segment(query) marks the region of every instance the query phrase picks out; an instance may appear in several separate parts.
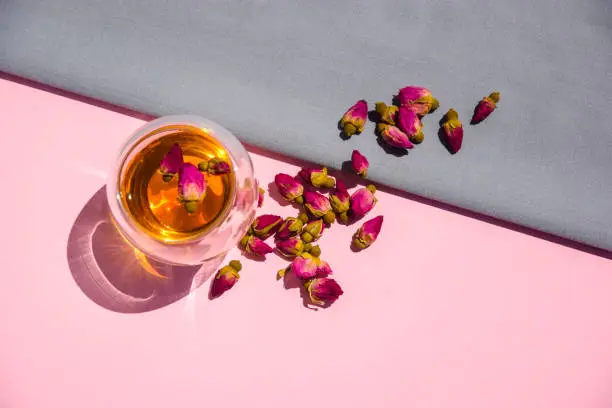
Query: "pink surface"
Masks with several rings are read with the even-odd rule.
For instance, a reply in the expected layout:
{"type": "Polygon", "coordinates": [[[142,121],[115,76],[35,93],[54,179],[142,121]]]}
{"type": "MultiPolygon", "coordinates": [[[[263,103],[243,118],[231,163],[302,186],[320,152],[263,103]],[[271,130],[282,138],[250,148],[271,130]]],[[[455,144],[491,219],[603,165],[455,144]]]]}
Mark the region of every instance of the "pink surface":
{"type": "MultiPolygon", "coordinates": [[[[234,289],[215,301],[208,300],[206,273],[183,269],[164,279],[151,277],[112,244],[112,231],[101,225],[91,241],[89,236],[104,212],[104,202],[98,199],[85,205],[105,183],[105,174],[122,142],[142,121],[0,79],[3,155],[2,247],[3,279],[0,285],[0,407],[270,407],[291,406],[495,408],[521,407],[590,408],[612,406],[612,261],[394,195],[378,193],[379,202],[372,215],[386,215],[380,239],[366,251],[354,255],[348,247],[353,228],[337,226],[322,239],[323,256],[332,265],[345,293],[331,308],[315,311],[303,307],[297,289],[285,290],[274,274],[287,263],[273,256],[264,264],[245,260],[241,279],[234,289]],[[111,263],[101,266],[110,276],[96,275],[93,261],[111,263]],[[100,253],[91,255],[92,244],[100,253]]],[[[295,166],[254,154],[258,178],[266,185],[277,171],[295,172],[295,166]]],[[[294,211],[266,197],[264,211],[288,215],[294,211]]]]}

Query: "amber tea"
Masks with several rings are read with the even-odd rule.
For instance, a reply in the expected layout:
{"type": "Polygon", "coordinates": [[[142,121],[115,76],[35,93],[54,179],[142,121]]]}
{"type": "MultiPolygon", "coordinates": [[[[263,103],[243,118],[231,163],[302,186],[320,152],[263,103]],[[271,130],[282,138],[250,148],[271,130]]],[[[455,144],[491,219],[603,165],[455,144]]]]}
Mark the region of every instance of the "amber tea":
{"type": "Polygon", "coordinates": [[[222,145],[201,128],[183,125],[174,125],[155,130],[156,134],[165,134],[149,144],[141,150],[125,164],[125,170],[118,186],[121,203],[129,216],[139,228],[152,237],[167,243],[182,242],[203,235],[227,214],[232,203],[235,183],[233,170],[225,174],[205,174],[206,188],[203,200],[188,212],[179,196],[178,183],[178,176],[166,177],[160,172],[160,162],[175,144],[179,145],[182,151],[184,162],[198,166],[199,163],[213,159],[219,159],[231,164],[231,158],[222,145]]]}

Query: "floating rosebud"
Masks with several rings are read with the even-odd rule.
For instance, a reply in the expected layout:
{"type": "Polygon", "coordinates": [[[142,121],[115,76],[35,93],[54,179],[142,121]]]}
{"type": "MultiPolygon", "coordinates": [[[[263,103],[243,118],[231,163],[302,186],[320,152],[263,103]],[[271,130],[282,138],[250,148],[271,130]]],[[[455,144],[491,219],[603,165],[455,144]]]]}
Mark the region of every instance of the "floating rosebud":
{"type": "Polygon", "coordinates": [[[342,222],[346,223],[348,219],[347,214],[350,208],[350,196],[347,189],[345,185],[341,180],[337,180],[336,186],[330,193],[330,198],[329,198],[333,211],[335,211],[338,217],[342,222]]]}
{"type": "Polygon", "coordinates": [[[313,242],[319,239],[322,235],[325,228],[325,224],[324,224],[322,219],[317,219],[308,222],[304,227],[301,236],[302,240],[307,243],[313,242]]]}
{"type": "Polygon", "coordinates": [[[499,102],[500,94],[499,92],[493,92],[488,96],[483,98],[477,105],[474,111],[473,118],[472,116],[471,124],[477,124],[481,122],[489,116],[496,108],[496,104],[499,102]]]}
{"type": "Polygon", "coordinates": [[[404,107],[400,107],[398,112],[397,119],[397,124],[398,128],[406,134],[411,142],[415,143],[419,143],[423,140],[422,123],[416,112],[404,107]]]}
{"type": "Polygon", "coordinates": [[[247,254],[265,257],[265,255],[270,253],[275,250],[259,238],[253,235],[247,234],[242,238],[240,242],[240,246],[247,254]]]}
{"type": "Polygon", "coordinates": [[[325,166],[321,168],[304,168],[299,172],[299,176],[313,186],[317,188],[333,188],[336,182],[334,178],[328,175],[328,170],[325,166]]]}
{"type": "Polygon", "coordinates": [[[257,217],[252,223],[251,228],[254,234],[261,239],[265,239],[276,233],[283,219],[279,215],[265,214],[257,217]]]}
{"type": "Polygon", "coordinates": [[[378,116],[378,120],[381,122],[392,125],[395,125],[396,116],[398,111],[398,107],[393,105],[387,105],[383,102],[377,102],[375,105],[375,110],[378,116]]]}
{"type": "Polygon", "coordinates": [[[175,174],[179,172],[183,164],[183,156],[181,148],[178,144],[174,144],[171,148],[169,152],[165,155],[160,163],[159,169],[163,177],[164,181],[169,181],[175,174]]]}
{"type": "Polygon", "coordinates": [[[410,149],[414,147],[407,135],[395,126],[379,123],[377,126],[377,130],[380,135],[385,142],[391,146],[397,148],[406,149],[410,149]]]}
{"type": "Polygon", "coordinates": [[[376,197],[374,195],[376,189],[374,185],[369,185],[365,188],[359,189],[353,193],[350,199],[350,211],[352,216],[356,219],[363,217],[366,214],[374,207],[377,201],[376,197]]]}
{"type": "Polygon", "coordinates": [[[304,251],[304,242],[300,238],[296,237],[292,237],[281,241],[277,241],[276,246],[277,250],[284,256],[290,258],[294,257],[303,253],[304,251]]]}
{"type": "Polygon", "coordinates": [[[203,161],[198,164],[198,169],[203,172],[207,172],[208,174],[215,175],[227,174],[232,170],[228,162],[218,158],[213,158],[207,161],[203,161]]]}
{"type": "Polygon", "coordinates": [[[333,278],[317,278],[305,282],[304,286],[308,292],[312,302],[319,305],[323,305],[331,303],[338,299],[343,293],[343,292],[339,284],[333,278]]]}
{"type": "Polygon", "coordinates": [[[225,292],[233,287],[240,278],[239,273],[242,268],[242,266],[240,262],[236,260],[232,260],[228,265],[221,268],[217,273],[211,284],[210,294],[212,298],[216,298],[225,292]]]}
{"type": "Polygon", "coordinates": [[[277,231],[276,235],[276,239],[283,240],[296,235],[302,230],[304,224],[299,218],[287,217],[281,224],[277,231]]]}
{"type": "Polygon", "coordinates": [[[191,213],[195,212],[197,208],[197,203],[201,202],[204,198],[206,189],[206,181],[202,173],[198,170],[196,166],[190,163],[184,163],[179,171],[178,192],[179,200],[183,202],[186,210],[191,213]]]}
{"type": "Polygon", "coordinates": [[[368,247],[376,240],[379,233],[381,229],[383,221],[383,216],[378,216],[366,222],[357,230],[353,242],[356,247],[360,249],[364,249],[368,247]]]}
{"type": "Polygon", "coordinates": [[[263,204],[264,201],[265,191],[263,188],[259,187],[258,190],[258,208],[261,208],[263,204]]]}
{"type": "Polygon", "coordinates": [[[330,224],[334,222],[335,218],[335,215],[331,207],[329,199],[325,196],[317,192],[309,191],[305,191],[304,196],[305,206],[314,218],[323,218],[326,224],[330,224]]]}
{"type": "Polygon", "coordinates": [[[365,178],[367,176],[367,172],[369,167],[369,163],[368,159],[357,150],[353,150],[351,158],[351,164],[352,168],[355,172],[357,174],[365,178]]]}
{"type": "Polygon", "coordinates": [[[450,109],[443,118],[442,123],[441,129],[445,139],[448,148],[451,153],[454,154],[458,152],[461,149],[463,137],[463,130],[462,123],[459,121],[458,114],[454,109],[450,109]]]}
{"type": "Polygon", "coordinates": [[[361,133],[363,131],[367,117],[368,109],[367,103],[365,100],[361,100],[347,110],[340,121],[340,126],[346,136],[351,137],[352,135],[361,133]]]}
{"type": "Polygon", "coordinates": [[[399,90],[397,97],[397,100],[400,105],[415,111],[420,117],[434,112],[439,106],[438,100],[432,96],[430,91],[423,87],[408,86],[399,90]]]}
{"type": "Polygon", "coordinates": [[[333,273],[327,262],[323,261],[309,253],[302,253],[293,260],[289,268],[295,275],[297,277],[303,280],[308,280],[308,279],[325,277],[333,273]]]}
{"type": "Polygon", "coordinates": [[[280,173],[275,176],[275,183],[278,189],[281,196],[285,199],[291,202],[295,202],[299,204],[303,203],[303,197],[304,188],[302,184],[292,176],[282,173],[280,173]]]}

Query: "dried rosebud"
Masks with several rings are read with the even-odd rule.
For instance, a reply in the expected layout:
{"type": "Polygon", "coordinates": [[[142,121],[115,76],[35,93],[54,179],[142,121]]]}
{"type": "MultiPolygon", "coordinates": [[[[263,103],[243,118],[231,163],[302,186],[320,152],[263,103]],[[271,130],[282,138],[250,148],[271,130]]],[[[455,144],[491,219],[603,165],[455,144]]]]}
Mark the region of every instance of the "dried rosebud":
{"type": "Polygon", "coordinates": [[[308,279],[325,277],[333,273],[328,263],[317,258],[308,253],[302,253],[293,260],[289,267],[289,269],[293,272],[295,276],[303,280],[308,280],[308,279]]]}
{"type": "Polygon", "coordinates": [[[412,110],[420,116],[423,116],[434,112],[439,106],[438,100],[432,96],[430,91],[423,87],[408,86],[400,89],[397,98],[399,104],[412,110]]]}
{"type": "Polygon", "coordinates": [[[232,170],[228,162],[218,158],[213,158],[207,161],[203,161],[198,164],[198,169],[201,171],[209,173],[207,174],[216,175],[227,174],[232,170]]]}
{"type": "Polygon", "coordinates": [[[363,130],[366,122],[368,110],[367,103],[365,100],[359,100],[356,104],[349,108],[343,116],[340,121],[340,126],[346,136],[351,137],[352,135],[361,133],[363,130]]]}
{"type": "Polygon", "coordinates": [[[304,251],[304,243],[300,238],[296,237],[292,237],[285,240],[277,241],[276,246],[277,250],[284,256],[290,258],[294,257],[303,253],[304,251]]]}
{"type": "Polygon", "coordinates": [[[422,123],[420,119],[417,114],[413,111],[404,107],[400,107],[398,113],[397,120],[397,124],[398,128],[406,134],[411,142],[415,143],[419,143],[423,140],[422,123]]]}
{"type": "Polygon", "coordinates": [[[297,235],[302,229],[304,224],[299,218],[287,217],[281,224],[276,234],[276,238],[281,240],[289,238],[289,237],[297,235]]]}
{"type": "Polygon", "coordinates": [[[299,176],[313,186],[317,188],[333,188],[336,182],[334,178],[328,175],[328,170],[325,166],[321,168],[304,168],[299,172],[299,176]]]}
{"type": "Polygon", "coordinates": [[[338,299],[343,293],[343,292],[339,284],[333,278],[317,278],[305,282],[304,286],[308,292],[312,302],[316,304],[322,305],[331,303],[338,299]]]}
{"type": "Polygon", "coordinates": [[[302,240],[307,243],[313,242],[317,240],[322,236],[325,226],[322,219],[317,219],[308,222],[304,227],[301,236],[302,240]]]}
{"type": "Polygon", "coordinates": [[[296,217],[304,223],[308,223],[306,222],[310,221],[310,218],[307,212],[301,211],[298,215],[298,217],[296,217]]]}
{"type": "Polygon", "coordinates": [[[337,180],[336,187],[330,193],[330,202],[332,209],[336,212],[339,219],[343,222],[347,222],[348,219],[347,214],[350,208],[350,196],[347,189],[345,185],[341,180],[337,180]]]}
{"type": "Polygon", "coordinates": [[[305,191],[304,196],[305,206],[314,218],[323,218],[326,224],[331,224],[335,219],[335,215],[332,210],[331,205],[329,199],[325,196],[317,192],[309,191],[305,191]]]}
{"type": "Polygon", "coordinates": [[[375,186],[369,185],[365,188],[359,189],[353,193],[350,199],[350,205],[351,215],[355,218],[361,218],[371,210],[376,204],[377,200],[374,194],[376,190],[375,186]]]}
{"type": "Polygon", "coordinates": [[[496,104],[499,102],[500,94],[499,92],[493,92],[488,96],[483,98],[477,105],[474,111],[473,118],[472,116],[471,124],[477,124],[481,122],[489,116],[496,108],[496,104]]]}
{"type": "Polygon", "coordinates": [[[376,240],[379,233],[381,229],[383,221],[383,216],[378,216],[366,222],[357,230],[353,242],[356,247],[360,249],[364,249],[368,247],[376,240]]]}
{"type": "Polygon", "coordinates": [[[387,105],[383,102],[377,102],[375,105],[375,111],[377,112],[379,121],[391,125],[395,125],[396,116],[398,111],[398,107],[394,105],[387,105]]]}
{"type": "Polygon", "coordinates": [[[228,265],[223,267],[217,272],[215,277],[211,285],[210,294],[212,298],[216,298],[225,292],[233,287],[240,277],[239,273],[242,268],[242,266],[240,262],[236,260],[232,260],[228,265]]]}
{"type": "Polygon", "coordinates": [[[355,172],[357,174],[365,178],[367,176],[367,172],[369,167],[369,163],[368,159],[357,150],[353,150],[351,158],[351,164],[352,168],[355,172]]]}
{"type": "Polygon", "coordinates": [[[275,176],[275,183],[278,189],[281,196],[287,200],[291,202],[295,202],[299,204],[303,204],[303,198],[304,188],[302,184],[292,176],[282,173],[280,173],[275,176]]]}
{"type": "Polygon", "coordinates": [[[265,255],[274,251],[275,250],[259,238],[253,235],[247,234],[241,239],[240,243],[240,247],[248,254],[252,255],[265,257],[265,255]]]}
{"type": "Polygon", "coordinates": [[[304,246],[304,252],[308,252],[309,253],[313,256],[318,258],[321,254],[321,250],[319,246],[317,245],[313,245],[309,243],[305,243],[304,246]]]}
{"type": "Polygon", "coordinates": [[[454,109],[450,109],[446,114],[443,119],[442,127],[442,131],[448,147],[451,153],[454,154],[458,152],[461,149],[463,137],[463,130],[462,123],[459,121],[458,114],[454,109]]]}
{"type": "Polygon", "coordinates": [[[265,239],[273,235],[278,229],[283,219],[279,215],[265,214],[257,217],[252,223],[251,228],[254,234],[261,239],[265,239]]]}
{"type": "Polygon", "coordinates": [[[259,187],[258,190],[258,208],[261,208],[263,204],[264,201],[265,191],[263,188],[259,187]]]}
{"type": "Polygon", "coordinates": [[[179,172],[183,164],[183,156],[181,148],[178,144],[174,144],[170,150],[163,158],[160,164],[159,170],[163,177],[164,181],[169,181],[175,174],[179,172]]]}
{"type": "Polygon", "coordinates": [[[186,210],[191,213],[197,209],[197,203],[200,202],[204,199],[206,188],[206,181],[202,173],[198,170],[196,166],[190,163],[184,163],[179,172],[178,190],[179,200],[184,203],[186,210]]]}
{"type": "Polygon", "coordinates": [[[406,149],[410,149],[414,147],[410,140],[408,136],[398,128],[394,126],[380,123],[377,126],[377,130],[380,135],[385,142],[391,146],[397,148],[406,149]]]}

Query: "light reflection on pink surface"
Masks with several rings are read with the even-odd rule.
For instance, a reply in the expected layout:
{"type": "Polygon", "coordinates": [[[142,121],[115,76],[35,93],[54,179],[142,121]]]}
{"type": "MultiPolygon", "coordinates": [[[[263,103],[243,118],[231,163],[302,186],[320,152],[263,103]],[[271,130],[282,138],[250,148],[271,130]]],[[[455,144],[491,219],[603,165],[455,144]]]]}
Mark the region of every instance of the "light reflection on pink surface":
{"type": "Polygon", "coordinates": [[[223,258],[218,258],[201,266],[180,266],[165,264],[146,257],[126,242],[109,219],[109,209],[104,188],[101,188],[86,204],[72,227],[68,241],[68,261],[71,272],[76,282],[84,293],[99,305],[113,311],[127,313],[136,313],[150,311],[167,305],[187,295],[206,281],[216,270],[223,258]]]}

